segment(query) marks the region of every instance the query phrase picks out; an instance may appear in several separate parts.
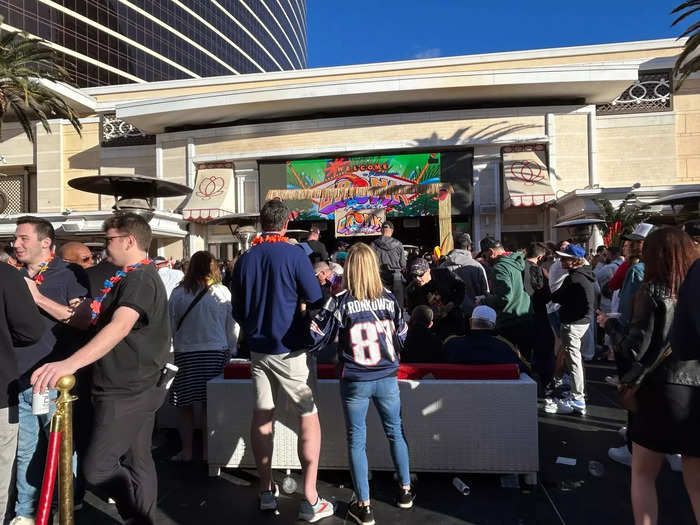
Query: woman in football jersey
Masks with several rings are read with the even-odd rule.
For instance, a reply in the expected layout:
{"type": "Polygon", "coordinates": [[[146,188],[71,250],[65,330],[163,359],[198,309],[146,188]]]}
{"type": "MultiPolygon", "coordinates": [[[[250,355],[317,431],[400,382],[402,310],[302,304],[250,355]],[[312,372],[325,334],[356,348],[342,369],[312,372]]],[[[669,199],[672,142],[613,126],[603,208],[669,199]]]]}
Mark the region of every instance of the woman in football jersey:
{"type": "Polygon", "coordinates": [[[315,349],[321,348],[338,335],[340,358],[340,389],[346,424],[350,466],[356,497],[349,507],[349,513],[359,524],[375,524],[370,504],[366,447],[366,419],[370,398],[374,402],[385,430],[400,483],[396,504],[402,508],[411,508],[415,497],[410,484],[408,449],[403,432],[400,411],[401,407],[397,374],[399,363],[398,356],[407,332],[401,309],[395,297],[382,286],[376,254],[364,243],[357,243],[348,251],[344,271],[347,289],[330,298],[311,323],[311,331],[315,341],[315,349]]]}

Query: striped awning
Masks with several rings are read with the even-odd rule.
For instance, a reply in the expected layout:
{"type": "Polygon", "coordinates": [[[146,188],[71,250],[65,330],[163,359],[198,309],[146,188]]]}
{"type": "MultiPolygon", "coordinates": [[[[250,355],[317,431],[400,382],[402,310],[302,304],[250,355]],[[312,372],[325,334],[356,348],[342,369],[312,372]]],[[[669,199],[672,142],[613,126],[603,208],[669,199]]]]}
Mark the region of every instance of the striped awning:
{"type": "Polygon", "coordinates": [[[544,144],[525,144],[506,146],[501,149],[504,178],[504,207],[528,207],[541,205],[555,199],[555,194],[551,185],[547,163],[546,148],[544,144]]]}
{"type": "Polygon", "coordinates": [[[194,188],[189,200],[183,209],[182,213],[185,220],[197,222],[205,222],[236,213],[234,166],[233,162],[211,162],[197,165],[197,174],[194,188]]]}

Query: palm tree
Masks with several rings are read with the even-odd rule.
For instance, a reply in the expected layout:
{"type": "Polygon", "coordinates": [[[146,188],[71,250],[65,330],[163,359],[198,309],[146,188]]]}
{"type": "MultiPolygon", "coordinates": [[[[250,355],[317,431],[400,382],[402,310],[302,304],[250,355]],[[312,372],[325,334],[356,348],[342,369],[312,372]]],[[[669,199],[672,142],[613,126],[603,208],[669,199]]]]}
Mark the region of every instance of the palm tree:
{"type": "Polygon", "coordinates": [[[39,120],[46,132],[51,133],[48,119],[63,118],[68,120],[79,134],[82,127],[77,114],[71,106],[41,80],[47,80],[53,82],[67,82],[69,78],[66,70],[59,65],[55,53],[40,39],[30,38],[25,34],[17,32],[1,32],[0,37],[0,125],[10,111],[20,123],[28,139],[34,143],[35,138],[31,121],[39,120]]]}
{"type": "MultiPolygon", "coordinates": [[[[677,59],[673,74],[676,79],[675,84],[677,90],[689,75],[700,70],[700,53],[697,53],[700,42],[700,20],[689,26],[679,38],[688,37],[683,51],[677,59]]],[[[671,25],[674,26],[692,14],[700,11],[700,0],[688,0],[671,11],[671,14],[681,13],[671,25]]]]}
{"type": "Polygon", "coordinates": [[[631,192],[625,196],[620,204],[616,207],[607,199],[593,199],[594,203],[600,208],[601,218],[606,222],[599,225],[603,235],[606,246],[619,245],[619,240],[621,235],[631,232],[637,224],[645,221],[652,214],[649,210],[649,205],[641,203],[637,200],[637,195],[631,192]]]}

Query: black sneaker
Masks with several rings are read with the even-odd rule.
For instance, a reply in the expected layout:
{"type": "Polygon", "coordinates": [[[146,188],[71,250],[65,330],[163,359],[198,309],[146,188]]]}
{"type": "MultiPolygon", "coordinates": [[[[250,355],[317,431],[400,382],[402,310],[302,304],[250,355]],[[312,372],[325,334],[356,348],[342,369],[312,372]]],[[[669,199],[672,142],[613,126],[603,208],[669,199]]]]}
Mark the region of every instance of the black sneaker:
{"type": "Polygon", "coordinates": [[[363,506],[359,506],[358,502],[352,502],[349,506],[348,511],[349,515],[360,525],[374,525],[375,523],[374,517],[370,505],[363,506]]]}
{"type": "Polygon", "coordinates": [[[408,489],[400,488],[399,493],[397,497],[397,503],[398,507],[405,509],[411,508],[413,506],[413,502],[415,498],[415,494],[412,488],[408,489]]]}

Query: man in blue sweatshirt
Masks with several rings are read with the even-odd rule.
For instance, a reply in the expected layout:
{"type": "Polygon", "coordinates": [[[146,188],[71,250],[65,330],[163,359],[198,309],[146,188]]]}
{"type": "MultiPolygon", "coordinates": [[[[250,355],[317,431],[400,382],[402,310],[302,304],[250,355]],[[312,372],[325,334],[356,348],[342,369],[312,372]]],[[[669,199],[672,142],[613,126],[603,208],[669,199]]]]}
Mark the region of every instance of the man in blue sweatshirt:
{"type": "Polygon", "coordinates": [[[233,314],[245,333],[251,352],[251,371],[255,402],[251,431],[252,447],[260,478],[260,510],[272,510],[277,508],[277,488],[272,481],[271,462],[273,447],[273,426],[276,394],[281,387],[293,403],[300,419],[300,460],[303,472],[305,500],[300,504],[299,519],[312,522],[334,514],[333,504],[318,496],[316,483],[321,441],[321,429],[314,399],[316,364],[312,357],[303,349],[309,332],[300,309],[301,302],[315,303],[322,299],[321,290],[309,259],[302,250],[287,242],[286,233],[290,213],[283,201],[273,200],[265,203],[259,215],[264,233],[253,240],[251,248],[239,258],[233,270],[232,285],[234,298],[233,314]]]}

